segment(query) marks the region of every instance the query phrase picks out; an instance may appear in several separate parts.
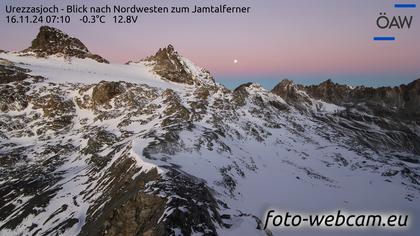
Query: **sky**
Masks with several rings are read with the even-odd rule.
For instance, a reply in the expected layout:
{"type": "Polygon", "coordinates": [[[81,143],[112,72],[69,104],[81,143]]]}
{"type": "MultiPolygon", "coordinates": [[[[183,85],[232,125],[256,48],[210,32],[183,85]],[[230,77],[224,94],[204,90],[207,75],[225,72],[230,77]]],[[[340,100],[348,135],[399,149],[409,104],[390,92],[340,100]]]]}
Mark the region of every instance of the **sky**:
{"type": "Polygon", "coordinates": [[[196,64],[209,70],[218,81],[232,88],[242,83],[251,81],[259,83],[270,89],[281,80],[286,78],[302,84],[315,84],[331,78],[334,82],[352,85],[383,86],[391,86],[410,82],[420,77],[420,9],[394,9],[393,3],[417,3],[418,0],[320,0],[214,0],[210,1],[196,0],[154,0],[122,0],[118,1],[98,0],[85,1],[79,0],[56,1],[50,0],[1,0],[0,5],[1,12],[0,31],[0,49],[13,51],[27,48],[42,24],[6,24],[5,5],[26,6],[51,5],[55,3],[61,7],[72,4],[84,4],[91,6],[110,4],[128,6],[135,4],[143,6],[190,6],[198,5],[203,6],[225,4],[236,6],[251,6],[250,14],[211,14],[207,15],[191,14],[139,15],[139,22],[135,24],[83,24],[77,19],[82,15],[72,15],[72,22],[68,24],[50,24],[81,40],[93,52],[99,54],[113,62],[124,63],[130,60],[138,60],[155,53],[160,48],[172,43],[180,54],[190,59],[196,64]],[[413,21],[410,29],[380,29],[375,25],[380,12],[386,12],[388,17],[399,16],[413,16],[413,21]],[[397,40],[387,42],[373,41],[373,36],[394,36],[397,40]]]}

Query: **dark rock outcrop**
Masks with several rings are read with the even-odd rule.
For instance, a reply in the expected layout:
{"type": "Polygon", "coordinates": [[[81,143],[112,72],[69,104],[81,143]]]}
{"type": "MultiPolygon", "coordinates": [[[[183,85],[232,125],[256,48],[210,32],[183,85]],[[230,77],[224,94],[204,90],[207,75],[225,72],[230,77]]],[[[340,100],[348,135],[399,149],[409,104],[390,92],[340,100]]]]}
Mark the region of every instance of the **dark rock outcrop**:
{"type": "Polygon", "coordinates": [[[252,82],[248,82],[240,85],[236,88],[234,89],[233,93],[235,104],[241,106],[245,105],[245,101],[249,94],[246,89],[246,88],[250,87],[253,83],[252,82]]]}
{"type": "Polygon", "coordinates": [[[44,116],[49,117],[59,117],[67,114],[72,113],[75,111],[75,107],[73,102],[70,100],[66,100],[60,96],[56,95],[49,94],[35,99],[31,102],[33,102],[33,106],[35,109],[39,109],[39,108],[43,110],[44,116]]]}
{"type": "Polygon", "coordinates": [[[30,77],[27,73],[29,72],[29,70],[18,67],[15,66],[12,62],[2,59],[0,59],[0,84],[3,84],[13,82],[21,81],[26,79],[30,77]]]}
{"type": "Polygon", "coordinates": [[[136,172],[135,168],[130,168],[135,163],[125,154],[114,164],[104,177],[103,181],[110,181],[109,186],[95,205],[89,208],[86,223],[83,227],[79,235],[105,235],[109,236],[118,235],[148,235],[152,236],[167,235],[164,223],[159,221],[165,209],[166,199],[153,194],[145,193],[146,184],[151,181],[157,181],[160,177],[155,168],[146,173],[142,173],[134,179],[130,179],[136,172]],[[95,210],[105,204],[100,212],[95,210]]]}
{"type": "Polygon", "coordinates": [[[341,104],[351,101],[351,90],[352,90],[349,86],[345,85],[342,85],[334,83],[329,79],[329,80],[323,82],[318,85],[314,85],[305,87],[304,90],[308,92],[311,96],[317,99],[319,99],[329,103],[335,103],[339,102],[341,104]]]}
{"type": "Polygon", "coordinates": [[[188,71],[185,65],[180,58],[178,53],[171,44],[165,48],[159,49],[155,55],[146,58],[144,61],[152,62],[156,64],[153,65],[153,70],[159,75],[163,78],[174,82],[181,83],[190,84],[190,85],[194,84],[194,78],[192,74],[188,71]]]}
{"type": "Polygon", "coordinates": [[[296,104],[306,103],[311,104],[311,103],[310,99],[299,91],[300,90],[300,86],[299,85],[295,85],[293,81],[285,79],[286,80],[283,80],[273,88],[271,92],[283,98],[287,103],[296,104]]]}
{"type": "Polygon", "coordinates": [[[32,42],[30,47],[22,51],[24,53],[33,53],[40,57],[44,57],[52,55],[63,55],[64,57],[68,57],[85,58],[89,58],[97,61],[101,63],[109,63],[107,60],[98,55],[91,53],[88,49],[79,39],[71,37],[63,32],[55,28],[47,26],[42,26],[36,38],[32,42]]]}
{"type": "Polygon", "coordinates": [[[102,105],[107,103],[113,98],[119,94],[123,93],[123,88],[119,82],[113,82],[103,81],[93,88],[92,97],[92,101],[93,101],[95,105],[102,105]]]}
{"type": "Polygon", "coordinates": [[[26,86],[18,86],[14,87],[6,85],[7,86],[4,86],[0,87],[0,111],[3,112],[22,110],[28,106],[29,99],[27,95],[26,94],[29,90],[30,89],[26,86]]]}
{"type": "Polygon", "coordinates": [[[254,83],[250,82],[247,82],[249,83],[245,83],[240,85],[236,88],[234,89],[234,93],[247,94],[249,93],[246,90],[246,88],[251,86],[254,83]]]}
{"type": "Polygon", "coordinates": [[[183,123],[188,121],[190,118],[190,112],[186,107],[182,105],[181,100],[181,99],[173,90],[169,89],[168,89],[164,91],[162,95],[164,100],[163,103],[167,106],[164,112],[164,113],[166,117],[162,122],[162,126],[165,127],[170,125],[183,123]]]}
{"type": "Polygon", "coordinates": [[[148,235],[152,236],[167,235],[166,230],[163,223],[158,223],[159,218],[163,213],[166,200],[157,196],[140,192],[119,207],[114,209],[112,213],[103,225],[104,228],[100,235],[114,236],[121,235],[148,235]]]}
{"type": "Polygon", "coordinates": [[[171,198],[171,200],[167,202],[166,207],[172,210],[172,214],[163,214],[162,216],[166,231],[166,235],[177,235],[174,229],[179,228],[183,235],[191,235],[194,233],[206,236],[214,236],[218,235],[216,227],[228,227],[230,226],[224,223],[219,213],[219,203],[224,204],[217,201],[205,183],[175,169],[171,169],[168,173],[169,180],[163,181],[159,181],[155,183],[153,187],[160,190],[158,192],[170,193],[176,197],[171,198]]]}

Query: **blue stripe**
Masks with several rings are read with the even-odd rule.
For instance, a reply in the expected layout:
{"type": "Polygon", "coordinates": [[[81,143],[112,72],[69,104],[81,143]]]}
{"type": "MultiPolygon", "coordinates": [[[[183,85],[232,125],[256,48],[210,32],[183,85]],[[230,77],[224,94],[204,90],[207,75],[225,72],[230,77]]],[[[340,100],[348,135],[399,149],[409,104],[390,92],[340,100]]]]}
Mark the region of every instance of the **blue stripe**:
{"type": "Polygon", "coordinates": [[[374,37],[373,40],[376,41],[395,41],[395,37],[374,37]]]}
{"type": "Polygon", "coordinates": [[[397,8],[416,8],[416,4],[395,4],[394,7],[397,8]]]}

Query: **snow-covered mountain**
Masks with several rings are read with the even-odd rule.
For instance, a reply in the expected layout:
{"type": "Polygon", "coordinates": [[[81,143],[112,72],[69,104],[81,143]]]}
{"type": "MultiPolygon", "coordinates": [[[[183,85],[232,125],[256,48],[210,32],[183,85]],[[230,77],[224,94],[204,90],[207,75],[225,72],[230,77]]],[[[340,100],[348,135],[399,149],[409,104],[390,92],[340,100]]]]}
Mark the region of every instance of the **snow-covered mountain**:
{"type": "MultiPolygon", "coordinates": [[[[121,65],[109,63],[101,57],[92,53],[79,41],[52,27],[43,27],[30,48],[20,52],[0,52],[0,235],[289,235],[336,235],[335,231],[262,231],[260,225],[266,211],[271,208],[305,212],[327,212],[333,210],[403,212],[415,217],[420,217],[420,79],[396,88],[353,88],[328,81],[316,86],[303,86],[284,79],[271,92],[254,83],[245,84],[232,91],[215,82],[210,73],[178,54],[171,44],[146,59],[121,65]]],[[[358,231],[358,235],[395,235],[394,231],[358,231]]],[[[420,226],[414,223],[408,231],[398,232],[409,236],[420,231],[420,226]]]]}

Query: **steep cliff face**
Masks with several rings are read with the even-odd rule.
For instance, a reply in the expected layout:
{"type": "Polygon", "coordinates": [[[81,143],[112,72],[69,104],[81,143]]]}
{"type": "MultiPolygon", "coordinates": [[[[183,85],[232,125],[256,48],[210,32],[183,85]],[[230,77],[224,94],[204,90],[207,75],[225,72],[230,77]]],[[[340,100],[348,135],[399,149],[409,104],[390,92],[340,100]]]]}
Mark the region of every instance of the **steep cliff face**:
{"type": "MultiPolygon", "coordinates": [[[[378,209],[409,211],[415,215],[420,214],[420,126],[415,115],[418,110],[419,80],[396,88],[352,88],[327,81],[317,86],[302,86],[286,80],[277,85],[271,92],[254,83],[245,84],[232,91],[216,83],[208,72],[196,66],[168,46],[147,59],[125,65],[105,64],[67,53],[72,58],[53,57],[39,58],[33,53],[0,53],[0,235],[240,235],[272,235],[280,232],[261,231],[261,220],[268,207],[287,207],[291,209],[308,209],[321,212],[330,209],[354,208],[371,210],[372,205],[378,209]],[[392,103],[396,108],[384,106],[392,103]]],[[[37,48],[39,55],[56,55],[64,52],[54,48],[55,43],[49,48],[37,48]]],[[[419,226],[414,224],[407,233],[419,232],[419,226]]],[[[79,51],[84,52],[83,45],[73,40],[79,51]]],[[[58,41],[68,42],[60,36],[58,41]]]]}

